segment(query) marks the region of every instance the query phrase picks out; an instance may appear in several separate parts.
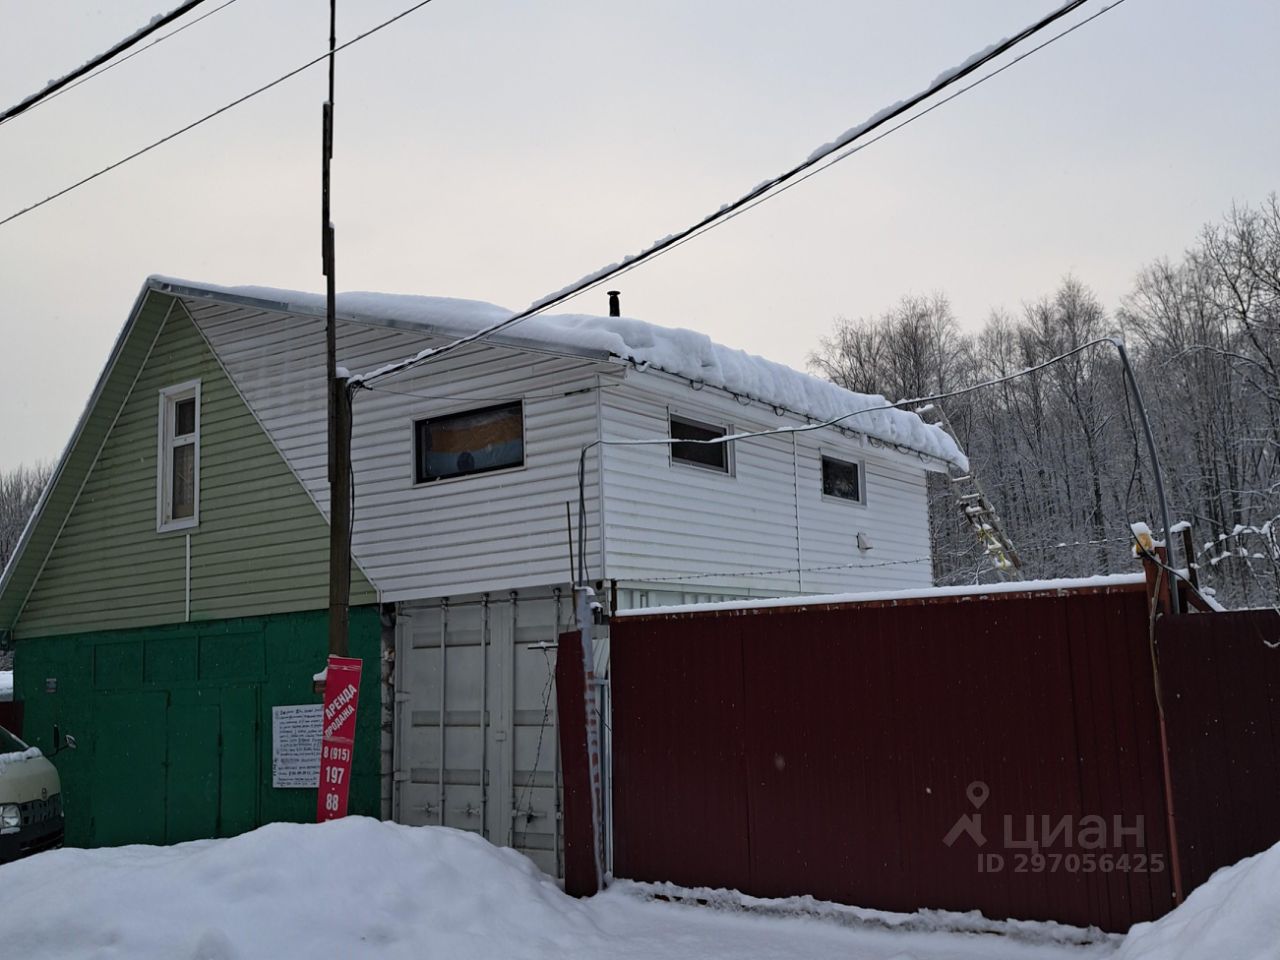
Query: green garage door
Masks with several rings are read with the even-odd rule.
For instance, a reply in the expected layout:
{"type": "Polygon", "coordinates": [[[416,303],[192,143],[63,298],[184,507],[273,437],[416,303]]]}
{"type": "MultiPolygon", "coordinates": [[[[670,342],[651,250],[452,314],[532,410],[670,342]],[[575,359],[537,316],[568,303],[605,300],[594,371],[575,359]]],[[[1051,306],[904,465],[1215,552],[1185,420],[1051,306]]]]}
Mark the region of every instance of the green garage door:
{"type": "Polygon", "coordinates": [[[93,725],[95,746],[91,779],[91,800],[93,815],[91,834],[93,846],[112,846],[133,843],[164,844],[166,835],[165,801],[166,719],[169,694],[162,692],[132,692],[128,693],[100,693],[96,698],[93,725]]]}

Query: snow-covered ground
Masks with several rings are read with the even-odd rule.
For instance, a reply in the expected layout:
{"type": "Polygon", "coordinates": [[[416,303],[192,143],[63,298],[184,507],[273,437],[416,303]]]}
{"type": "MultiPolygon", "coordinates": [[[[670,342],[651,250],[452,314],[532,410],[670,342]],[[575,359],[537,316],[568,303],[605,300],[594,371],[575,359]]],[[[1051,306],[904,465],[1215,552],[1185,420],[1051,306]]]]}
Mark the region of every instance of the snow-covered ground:
{"type": "Polygon", "coordinates": [[[275,824],[236,838],[172,846],[56,851],[0,867],[0,955],[31,960],[89,958],[144,960],[283,960],[294,957],[375,958],[628,958],[691,960],[783,958],[839,958],[847,960],[1077,960],[1115,956],[1124,960],[1274,960],[1280,937],[1280,848],[1222,873],[1169,919],[1139,928],[1117,955],[1117,937],[1074,946],[1061,940],[1072,931],[1050,924],[986,925],[1004,933],[972,933],[946,927],[982,926],[967,918],[924,913],[908,919],[848,910],[840,916],[783,916],[647,900],[644,888],[623,883],[585,902],[569,898],[520,854],[492,846],[475,835],[441,828],[410,828],[359,817],[318,825],[275,824]]]}
{"type": "Polygon", "coordinates": [[[0,701],[4,701],[11,700],[13,695],[13,671],[0,671],[0,701]]]}

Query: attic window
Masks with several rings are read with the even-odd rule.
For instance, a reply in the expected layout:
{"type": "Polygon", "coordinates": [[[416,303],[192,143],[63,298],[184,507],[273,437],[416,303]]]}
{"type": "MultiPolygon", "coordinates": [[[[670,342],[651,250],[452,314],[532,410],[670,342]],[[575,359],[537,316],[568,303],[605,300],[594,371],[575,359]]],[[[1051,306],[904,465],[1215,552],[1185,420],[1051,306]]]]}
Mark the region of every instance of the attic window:
{"type": "Polygon", "coordinates": [[[860,464],[822,456],[822,491],[824,496],[860,503],[864,502],[862,486],[862,472],[860,464]]]}
{"type": "Polygon", "coordinates": [[[200,381],[196,380],[166,388],[160,392],[158,428],[157,531],[163,531],[195,527],[199,519],[200,419],[200,381]]]}
{"type": "Polygon", "coordinates": [[[523,466],[524,459],[524,436],[522,402],[515,402],[415,421],[414,427],[415,459],[415,482],[420,483],[523,466]]]}
{"type": "MultiPolygon", "coordinates": [[[[728,443],[676,442],[671,445],[671,459],[673,463],[682,463],[727,473],[729,472],[730,455],[728,443]]],[[[728,428],[711,425],[671,415],[670,420],[670,435],[673,440],[702,441],[713,440],[728,435],[728,428]]]]}

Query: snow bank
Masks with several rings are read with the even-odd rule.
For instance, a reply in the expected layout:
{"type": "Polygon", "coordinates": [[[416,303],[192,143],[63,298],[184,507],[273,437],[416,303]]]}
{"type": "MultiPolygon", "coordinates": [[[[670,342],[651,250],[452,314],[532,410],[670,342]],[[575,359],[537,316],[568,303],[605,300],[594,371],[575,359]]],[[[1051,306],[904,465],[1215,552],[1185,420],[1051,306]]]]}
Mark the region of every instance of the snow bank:
{"type": "Polygon", "coordinates": [[[619,617],[787,607],[795,607],[876,601],[885,602],[962,597],[980,597],[1011,593],[1059,593],[1086,588],[1122,588],[1145,583],[1144,574],[1099,575],[1085,578],[1019,581],[980,585],[966,585],[835,594],[793,596],[752,600],[737,600],[652,607],[617,611],[612,615],[619,617]]]}
{"type": "Polygon", "coordinates": [[[1276,960],[1280,955],[1280,843],[1268,850],[1215,873],[1209,881],[1194,891],[1180,907],[1158,921],[1134,925],[1113,960],[1276,960]]]}
{"type": "Polygon", "coordinates": [[[402,827],[360,817],[318,825],[274,824],[232,839],[198,841],[170,847],[131,846],[96,850],[62,849],[0,867],[0,955],[31,960],[108,956],[144,960],[241,960],[245,958],[331,957],[335,958],[556,956],[567,943],[600,943],[600,935],[581,903],[568,898],[524,856],[491,845],[476,835],[448,829],[402,827]]]}
{"type": "MultiPolygon", "coordinates": [[[[901,409],[873,410],[889,403],[883,396],[857,393],[767,359],[716,343],[704,334],[687,329],[669,328],[630,318],[567,314],[534,316],[511,328],[511,337],[552,349],[597,350],[643,367],[653,368],[825,421],[864,410],[841,425],[889,444],[899,445],[966,469],[968,461],[952,437],[939,427],[925,423],[914,413],[901,409]]],[[[339,293],[336,306],[341,315],[423,327],[452,337],[472,334],[513,315],[513,311],[488,303],[450,298],[357,292],[339,293]]],[[[185,287],[268,302],[285,311],[313,315],[324,315],[324,295],[253,286],[225,287],[157,276],[150,278],[152,284],[185,287]]]]}
{"type": "Polygon", "coordinates": [[[1058,930],[994,924],[985,937],[968,921],[956,929],[930,915],[898,924],[891,915],[849,917],[835,922],[807,903],[804,915],[792,913],[795,904],[775,902],[788,916],[654,902],[624,883],[588,901],[572,900],[519,853],[494,847],[474,834],[438,827],[405,827],[360,817],[316,825],[272,825],[236,838],[160,847],[137,846],[94,850],[58,850],[0,867],[0,957],[27,960],[126,958],[130,960],[289,960],[306,956],[350,960],[499,960],[850,960],[1079,960],[1109,954],[1112,942],[1069,947],[1058,930]]]}

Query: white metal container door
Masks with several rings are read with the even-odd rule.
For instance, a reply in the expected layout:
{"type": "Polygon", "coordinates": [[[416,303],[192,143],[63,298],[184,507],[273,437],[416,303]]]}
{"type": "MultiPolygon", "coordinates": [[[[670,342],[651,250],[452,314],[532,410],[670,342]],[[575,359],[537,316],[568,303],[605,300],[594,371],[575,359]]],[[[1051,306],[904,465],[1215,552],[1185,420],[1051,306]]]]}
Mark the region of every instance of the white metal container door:
{"type": "Polygon", "coordinates": [[[393,816],[399,822],[414,825],[439,824],[477,832],[497,844],[517,847],[552,876],[561,874],[560,800],[554,681],[555,643],[571,605],[552,590],[461,598],[402,605],[397,630],[395,757],[393,816]]]}

